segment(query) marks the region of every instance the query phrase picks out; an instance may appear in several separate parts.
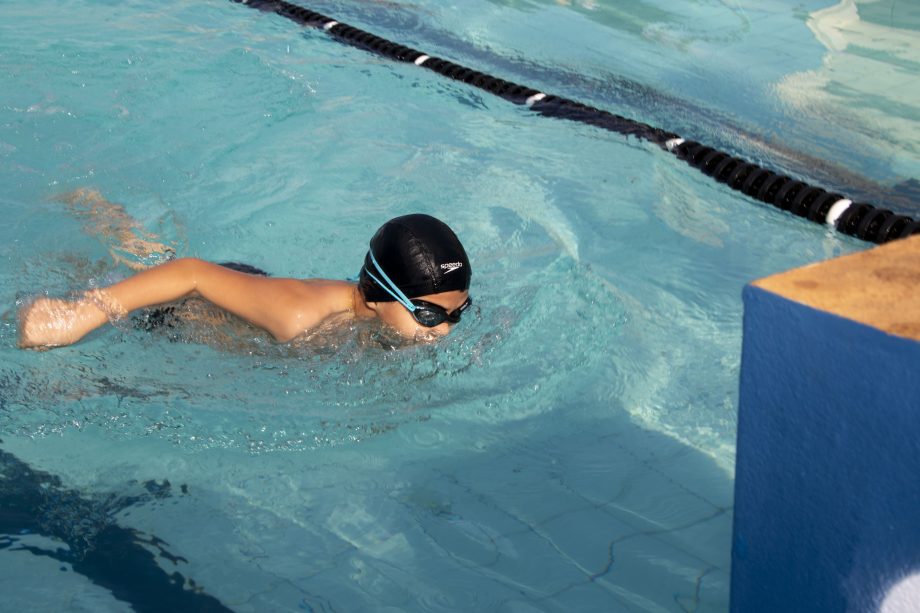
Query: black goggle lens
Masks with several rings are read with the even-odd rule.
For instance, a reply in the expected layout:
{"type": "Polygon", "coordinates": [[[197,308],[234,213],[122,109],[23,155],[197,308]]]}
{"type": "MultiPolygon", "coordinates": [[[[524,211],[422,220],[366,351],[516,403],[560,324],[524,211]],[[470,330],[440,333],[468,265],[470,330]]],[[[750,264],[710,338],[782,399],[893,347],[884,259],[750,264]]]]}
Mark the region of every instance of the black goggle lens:
{"type": "Polygon", "coordinates": [[[468,297],[466,301],[457,309],[449,313],[442,307],[422,300],[414,300],[410,301],[417,307],[412,313],[415,320],[421,325],[427,327],[434,327],[446,322],[455,324],[460,321],[462,313],[472,305],[472,299],[468,297]]]}

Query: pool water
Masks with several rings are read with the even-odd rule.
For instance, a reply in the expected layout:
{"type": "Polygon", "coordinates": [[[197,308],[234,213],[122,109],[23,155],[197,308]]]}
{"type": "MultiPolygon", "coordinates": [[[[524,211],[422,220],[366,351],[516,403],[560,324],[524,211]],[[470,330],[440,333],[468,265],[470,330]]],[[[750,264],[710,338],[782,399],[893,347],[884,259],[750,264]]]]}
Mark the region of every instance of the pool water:
{"type": "MultiPolygon", "coordinates": [[[[280,18],[223,0],[192,2],[54,0],[0,4],[0,207],[0,586],[12,610],[461,611],[722,611],[728,608],[732,485],[744,283],[767,274],[864,248],[866,244],[745,199],[652,146],[584,126],[545,118],[414,66],[397,65],[280,18]],[[58,196],[79,188],[96,188],[183,255],[246,262],[281,276],[346,278],[356,274],[374,229],[391,216],[418,211],[442,217],[459,233],[472,260],[474,313],[438,345],[390,350],[370,330],[345,331],[320,344],[277,346],[256,330],[224,332],[199,326],[149,332],[123,321],[71,347],[42,353],[16,350],[16,303],[40,293],[63,295],[129,275],[63,205],[58,196]]],[[[473,1],[457,4],[424,2],[316,2],[311,8],[396,41],[544,91],[561,94],[715,145],[880,205],[918,216],[920,14],[904,2],[729,2],[473,1]]]]}

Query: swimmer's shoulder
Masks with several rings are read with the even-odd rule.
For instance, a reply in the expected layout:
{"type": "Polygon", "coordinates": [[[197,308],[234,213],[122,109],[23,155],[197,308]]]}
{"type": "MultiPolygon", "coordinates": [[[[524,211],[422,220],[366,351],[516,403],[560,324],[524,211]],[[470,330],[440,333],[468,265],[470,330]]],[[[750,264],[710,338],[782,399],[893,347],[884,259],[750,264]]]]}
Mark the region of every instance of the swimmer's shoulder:
{"type": "Polygon", "coordinates": [[[289,285],[290,289],[296,296],[296,308],[288,309],[287,328],[289,340],[307,331],[336,316],[353,314],[354,306],[354,284],[348,282],[324,279],[277,279],[289,285]]]}
{"type": "Polygon", "coordinates": [[[303,286],[304,290],[319,297],[325,297],[331,300],[341,300],[347,298],[350,305],[352,294],[355,286],[352,282],[338,280],[309,278],[305,279],[296,280],[303,286]]]}

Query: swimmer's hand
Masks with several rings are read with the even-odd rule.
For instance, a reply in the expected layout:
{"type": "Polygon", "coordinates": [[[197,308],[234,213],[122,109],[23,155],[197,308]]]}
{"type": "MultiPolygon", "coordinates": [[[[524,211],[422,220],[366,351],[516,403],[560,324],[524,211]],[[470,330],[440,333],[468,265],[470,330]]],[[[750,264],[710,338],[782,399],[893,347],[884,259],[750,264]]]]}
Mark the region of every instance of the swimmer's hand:
{"type": "Polygon", "coordinates": [[[72,301],[52,298],[40,298],[21,308],[19,315],[19,332],[18,347],[23,348],[46,348],[63,346],[75,343],[88,333],[108,321],[107,315],[93,300],[86,298],[72,301]]]}

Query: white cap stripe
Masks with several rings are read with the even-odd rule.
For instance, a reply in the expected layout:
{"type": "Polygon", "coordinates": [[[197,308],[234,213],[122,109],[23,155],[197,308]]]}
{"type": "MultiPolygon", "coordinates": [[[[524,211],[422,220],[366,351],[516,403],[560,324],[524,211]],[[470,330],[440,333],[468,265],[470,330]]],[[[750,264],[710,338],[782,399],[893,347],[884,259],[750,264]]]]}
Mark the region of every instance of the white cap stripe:
{"type": "Polygon", "coordinates": [[[678,147],[686,141],[682,138],[674,138],[669,140],[665,144],[668,151],[672,151],[678,147]]]}
{"type": "Polygon", "coordinates": [[[840,199],[832,205],[826,217],[826,224],[830,226],[836,226],[836,223],[843,214],[853,203],[851,199],[840,199]]]}
{"type": "Polygon", "coordinates": [[[541,92],[531,96],[526,99],[525,103],[528,107],[532,106],[536,103],[546,98],[546,94],[541,92]]]}

